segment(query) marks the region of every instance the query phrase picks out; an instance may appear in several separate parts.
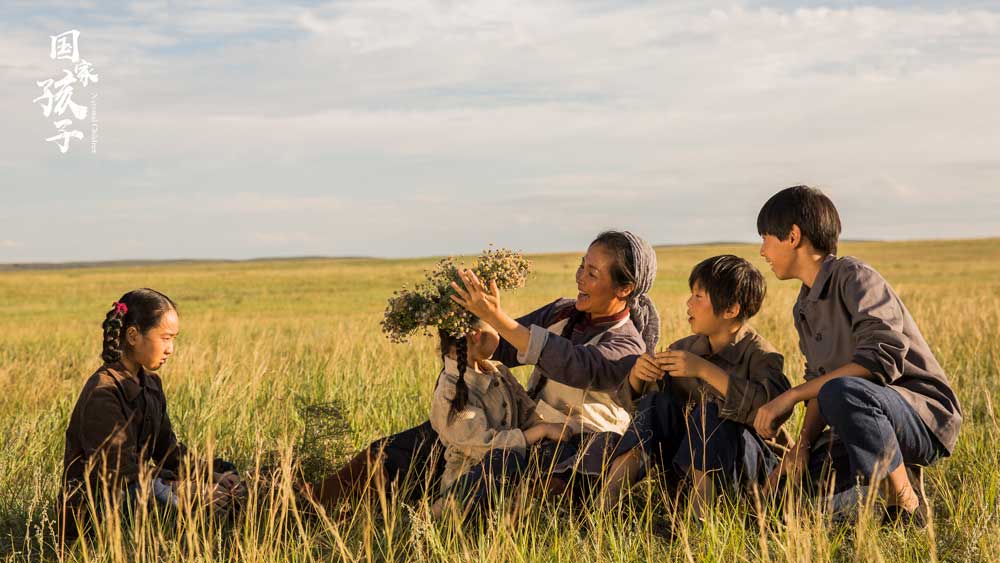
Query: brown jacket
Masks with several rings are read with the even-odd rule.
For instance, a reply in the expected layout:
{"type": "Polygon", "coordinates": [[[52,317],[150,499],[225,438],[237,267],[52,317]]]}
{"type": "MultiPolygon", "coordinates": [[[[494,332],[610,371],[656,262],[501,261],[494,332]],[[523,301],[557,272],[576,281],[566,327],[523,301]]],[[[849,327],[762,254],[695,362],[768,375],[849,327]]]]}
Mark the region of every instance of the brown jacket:
{"type": "Polygon", "coordinates": [[[96,478],[103,474],[111,486],[118,488],[135,483],[139,476],[140,467],[150,461],[156,462],[159,470],[178,471],[181,461],[186,455],[186,449],[177,439],[172,429],[159,376],[140,368],[139,374],[132,374],[120,363],[102,365],[86,382],[73,411],[67,428],[63,478],[66,485],[82,483],[89,472],[92,487],[100,482],[96,478]]]}
{"type": "Polygon", "coordinates": [[[913,409],[950,454],[955,446],[962,420],[959,402],[944,373],[908,310],[884,278],[870,266],[853,257],[840,258],[832,255],[826,257],[811,288],[803,285],[793,310],[800,346],[806,361],[805,379],[823,375],[851,362],[859,364],[869,370],[878,381],[897,391],[913,409]]]}
{"type": "Polygon", "coordinates": [[[671,395],[683,402],[709,400],[718,403],[720,417],[738,422],[752,427],[757,409],[790,388],[789,381],[783,372],[783,356],[767,341],[748,325],[744,325],[737,334],[733,342],[714,355],[711,351],[708,337],[701,335],[690,335],[671,344],[669,349],[687,351],[706,359],[729,375],[728,395],[724,398],[710,385],[698,378],[680,377],[665,377],[660,383],[660,388],[669,384],[671,395]]]}

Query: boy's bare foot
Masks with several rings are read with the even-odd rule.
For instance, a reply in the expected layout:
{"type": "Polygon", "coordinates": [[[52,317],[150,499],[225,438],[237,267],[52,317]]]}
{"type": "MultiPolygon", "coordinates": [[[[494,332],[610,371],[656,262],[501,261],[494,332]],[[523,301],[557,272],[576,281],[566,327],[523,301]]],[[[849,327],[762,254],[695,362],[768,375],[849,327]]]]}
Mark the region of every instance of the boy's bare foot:
{"type": "Polygon", "coordinates": [[[906,479],[898,492],[887,494],[887,503],[883,517],[883,524],[892,526],[901,525],[909,527],[923,528],[926,526],[928,505],[923,489],[922,469],[917,466],[906,466],[904,470],[906,479]]]}
{"type": "Polygon", "coordinates": [[[922,529],[926,527],[927,523],[927,505],[924,501],[911,510],[905,509],[898,505],[890,505],[886,506],[882,521],[883,525],[893,527],[910,527],[918,529],[922,529]]]}

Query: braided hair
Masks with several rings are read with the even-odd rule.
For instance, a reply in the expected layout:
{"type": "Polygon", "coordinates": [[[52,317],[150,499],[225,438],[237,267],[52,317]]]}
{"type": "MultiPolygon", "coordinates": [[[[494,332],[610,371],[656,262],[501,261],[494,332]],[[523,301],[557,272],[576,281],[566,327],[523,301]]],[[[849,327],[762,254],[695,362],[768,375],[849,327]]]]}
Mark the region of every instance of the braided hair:
{"type": "MultiPolygon", "coordinates": [[[[453,347],[456,353],[458,376],[455,386],[455,394],[451,401],[451,405],[448,415],[448,422],[452,422],[455,416],[467,406],[469,390],[465,380],[465,373],[468,366],[468,345],[466,335],[455,336],[443,330],[439,330],[441,346],[442,362],[453,347]]],[[[476,319],[473,324],[474,329],[481,325],[482,320],[476,319]]]]}
{"type": "Polygon", "coordinates": [[[153,289],[143,288],[126,292],[111,308],[102,324],[103,333],[102,360],[108,364],[119,362],[127,346],[127,341],[123,342],[123,337],[128,328],[134,326],[142,335],[157,326],[165,312],[177,310],[175,303],[167,296],[153,289]]]}

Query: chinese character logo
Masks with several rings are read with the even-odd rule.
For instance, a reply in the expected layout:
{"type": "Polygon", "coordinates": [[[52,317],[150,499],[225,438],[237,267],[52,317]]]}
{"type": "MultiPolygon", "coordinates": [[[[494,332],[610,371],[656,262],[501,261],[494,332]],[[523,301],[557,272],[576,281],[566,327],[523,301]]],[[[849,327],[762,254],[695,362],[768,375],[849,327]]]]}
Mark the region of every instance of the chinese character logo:
{"type": "MultiPolygon", "coordinates": [[[[73,129],[74,120],[85,120],[88,116],[88,107],[74,102],[73,98],[76,88],[87,88],[90,84],[99,82],[99,75],[95,72],[92,64],[80,57],[79,46],[80,31],[71,30],[64,33],[50,37],[50,60],[65,60],[74,63],[71,70],[65,67],[61,78],[51,78],[35,82],[41,90],[41,95],[34,99],[32,103],[38,103],[45,118],[55,118],[52,123],[59,133],[45,139],[56,144],[62,154],[67,154],[71,139],[83,140],[84,136],[83,130],[73,129]]],[[[92,134],[96,135],[96,115],[91,111],[92,134]]],[[[92,147],[96,146],[93,138],[92,147]]]]}

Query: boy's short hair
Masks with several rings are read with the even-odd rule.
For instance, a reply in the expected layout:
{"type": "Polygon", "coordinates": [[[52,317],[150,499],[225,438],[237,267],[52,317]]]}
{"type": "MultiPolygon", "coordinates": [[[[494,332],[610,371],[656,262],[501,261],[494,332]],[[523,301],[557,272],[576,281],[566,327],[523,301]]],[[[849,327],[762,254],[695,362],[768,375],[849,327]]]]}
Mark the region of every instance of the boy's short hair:
{"type": "Polygon", "coordinates": [[[783,189],[771,197],[760,210],[757,220],[757,230],[760,235],[772,235],[783,241],[787,238],[793,225],[798,225],[803,237],[809,240],[815,249],[828,254],[836,254],[838,241],[841,231],[841,221],[836,208],[831,200],[817,188],[801,185],[783,189]]]}
{"type": "Polygon", "coordinates": [[[748,320],[759,312],[766,293],[766,282],[760,271],[745,259],[732,255],[721,255],[706,259],[695,266],[689,277],[689,288],[693,289],[696,283],[707,292],[712,303],[714,313],[719,317],[727,309],[739,303],[740,311],[735,320],[742,322],[748,320]]]}

